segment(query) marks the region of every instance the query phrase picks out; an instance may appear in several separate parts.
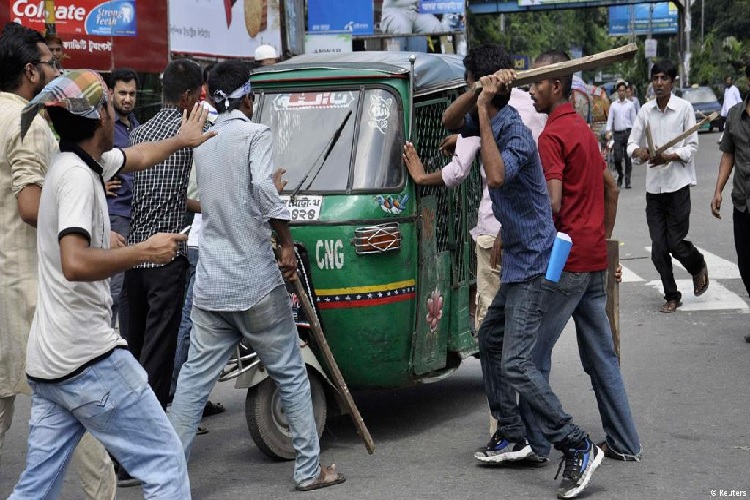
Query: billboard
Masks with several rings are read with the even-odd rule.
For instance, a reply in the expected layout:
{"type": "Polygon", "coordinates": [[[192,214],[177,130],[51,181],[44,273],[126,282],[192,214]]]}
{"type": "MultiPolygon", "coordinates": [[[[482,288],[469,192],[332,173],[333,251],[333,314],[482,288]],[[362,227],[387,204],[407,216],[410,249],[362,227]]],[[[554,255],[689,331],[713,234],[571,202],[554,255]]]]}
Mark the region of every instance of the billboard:
{"type": "Polygon", "coordinates": [[[308,32],[315,33],[349,32],[353,35],[368,35],[374,33],[374,6],[372,0],[308,0],[307,10],[308,14],[308,32]]]}
{"type": "MultiPolygon", "coordinates": [[[[90,0],[56,0],[54,12],[55,16],[56,32],[61,35],[136,36],[136,0],[116,0],[112,1],[90,0]]],[[[11,20],[30,28],[44,32],[45,28],[46,11],[44,0],[10,0],[10,12],[11,20]]]]}
{"type": "Polygon", "coordinates": [[[245,0],[241,1],[223,0],[191,0],[190,5],[186,6],[184,0],[168,0],[170,18],[169,27],[169,39],[172,52],[187,54],[220,57],[233,57],[252,58],[257,47],[264,44],[272,45],[278,54],[282,54],[279,5],[282,0],[245,0]]]}
{"type": "Polygon", "coordinates": [[[671,2],[617,6],[609,7],[609,36],[620,36],[633,34],[637,35],[658,34],[676,34],[679,29],[679,15],[677,6],[671,2]]]}

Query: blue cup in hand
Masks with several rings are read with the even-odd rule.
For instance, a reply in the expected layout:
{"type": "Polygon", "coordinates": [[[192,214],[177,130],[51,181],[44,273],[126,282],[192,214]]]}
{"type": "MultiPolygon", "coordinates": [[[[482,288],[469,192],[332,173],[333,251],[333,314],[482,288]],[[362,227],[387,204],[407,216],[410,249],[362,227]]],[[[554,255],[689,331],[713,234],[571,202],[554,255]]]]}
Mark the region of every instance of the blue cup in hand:
{"type": "Polygon", "coordinates": [[[572,241],[568,234],[558,232],[553,245],[545,277],[549,281],[558,282],[572,247],[572,241]]]}

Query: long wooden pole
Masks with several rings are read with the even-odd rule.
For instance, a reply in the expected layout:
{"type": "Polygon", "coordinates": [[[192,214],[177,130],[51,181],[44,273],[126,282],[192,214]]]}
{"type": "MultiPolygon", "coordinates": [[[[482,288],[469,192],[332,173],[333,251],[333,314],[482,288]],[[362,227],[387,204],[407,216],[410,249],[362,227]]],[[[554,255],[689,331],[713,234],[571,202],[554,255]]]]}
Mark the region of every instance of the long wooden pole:
{"type": "MultiPolygon", "coordinates": [[[[610,64],[630,59],[637,53],[637,45],[633,42],[622,47],[575,59],[551,64],[538,68],[527,70],[517,72],[517,77],[510,85],[514,87],[526,85],[541,80],[574,74],[579,71],[593,69],[610,64]]],[[[476,82],[474,86],[474,90],[481,90],[482,86],[480,82],[476,82]]]]}
{"type": "Polygon", "coordinates": [[[336,388],[343,397],[345,405],[349,411],[358,433],[363,440],[369,454],[374,454],[374,442],[355,403],[346,383],[334,358],[323,332],[316,313],[302,284],[298,277],[294,282],[295,290],[307,318],[310,323],[313,338],[318,346],[325,362],[329,369],[334,384],[336,388]]]}
{"type": "Polygon", "coordinates": [[[619,284],[616,279],[615,275],[617,267],[619,264],[619,240],[607,240],[608,268],[606,290],[607,300],[605,308],[610,324],[615,351],[619,363],[620,360],[620,325],[619,302],[619,284]]]}
{"type": "Polygon", "coordinates": [[[664,152],[671,147],[675,145],[681,141],[685,139],[697,131],[705,124],[715,120],[720,115],[716,112],[714,112],[707,116],[697,123],[692,127],[686,130],[682,133],[676,137],[672,139],[663,145],[656,149],[655,153],[656,155],[660,154],[664,152]]]}

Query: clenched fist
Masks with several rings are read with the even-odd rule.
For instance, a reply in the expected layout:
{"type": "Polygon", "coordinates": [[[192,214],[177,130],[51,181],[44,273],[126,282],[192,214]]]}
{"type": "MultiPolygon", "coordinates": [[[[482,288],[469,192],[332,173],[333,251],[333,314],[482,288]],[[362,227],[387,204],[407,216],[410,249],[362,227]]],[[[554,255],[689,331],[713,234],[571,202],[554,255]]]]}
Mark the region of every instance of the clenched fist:
{"type": "Polygon", "coordinates": [[[142,243],[144,249],[146,253],[146,261],[157,264],[166,264],[172,261],[176,256],[178,249],[178,243],[187,240],[188,236],[183,234],[165,233],[159,233],[154,235],[142,243]]]}

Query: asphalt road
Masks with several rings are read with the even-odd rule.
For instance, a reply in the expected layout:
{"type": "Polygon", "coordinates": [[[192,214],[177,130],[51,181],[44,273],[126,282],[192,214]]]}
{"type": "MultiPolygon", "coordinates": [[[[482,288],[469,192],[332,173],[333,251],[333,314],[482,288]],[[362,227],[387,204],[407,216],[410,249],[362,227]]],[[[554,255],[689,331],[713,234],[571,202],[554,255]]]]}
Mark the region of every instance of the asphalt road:
{"type": "MultiPolygon", "coordinates": [[[[731,219],[730,186],[725,189],[724,219],[716,221],[709,211],[719,159],[716,133],[701,135],[697,164],[699,184],[692,192],[693,210],[690,240],[709,253],[710,288],[702,299],[692,299],[690,276],[681,268],[675,271],[685,294],[685,306],[670,316],[656,312],[662,301],[656,274],[646,249],[650,244],[645,220],[644,169],[636,166],[632,190],[622,190],[615,236],[621,240],[621,259],[627,269],[625,282],[621,286],[622,368],[644,449],[642,462],[624,463],[605,459],[582,498],[611,499],[703,499],[747,496],[750,488],[750,346],[742,337],[750,332],[747,295],[736,271],[731,219]]],[[[368,456],[347,417],[330,420],[321,442],[324,463],[336,462],[349,479],[345,484],[310,494],[293,492],[292,463],[270,461],[253,445],[244,420],[244,392],[227,383],[219,384],[210,399],[223,403],[228,411],[203,421],[211,432],[196,439],[189,467],[194,499],[259,498],[396,499],[449,499],[482,498],[536,499],[555,498],[557,459],[542,469],[495,468],[479,466],[472,457],[473,450],[487,441],[487,416],[478,361],[470,359],[450,378],[433,384],[399,390],[356,392],[354,396],[376,443],[376,454],[368,456]]],[[[581,368],[570,326],[556,348],[551,382],[569,413],[598,441],[604,437],[590,383],[581,368]]],[[[13,426],[6,441],[0,480],[0,497],[7,497],[24,464],[29,398],[20,397],[13,426]]],[[[63,500],[81,498],[75,473],[67,476],[63,500]]],[[[140,488],[121,489],[117,498],[128,500],[143,499],[140,488]]]]}

